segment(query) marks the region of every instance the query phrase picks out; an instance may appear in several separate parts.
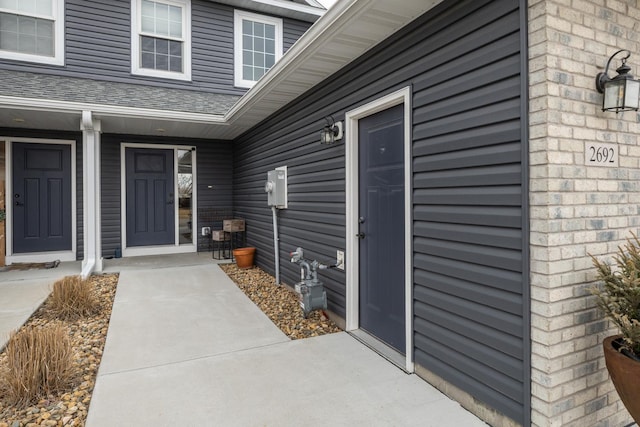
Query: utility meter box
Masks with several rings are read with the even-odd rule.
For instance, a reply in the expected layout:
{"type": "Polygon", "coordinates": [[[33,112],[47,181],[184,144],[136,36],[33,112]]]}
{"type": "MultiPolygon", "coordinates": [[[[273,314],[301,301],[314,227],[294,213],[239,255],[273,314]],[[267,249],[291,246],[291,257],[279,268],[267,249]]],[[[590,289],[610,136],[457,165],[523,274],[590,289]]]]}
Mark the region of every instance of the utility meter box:
{"type": "Polygon", "coordinates": [[[287,170],[285,166],[268,172],[267,181],[265,185],[265,191],[268,196],[268,206],[274,206],[281,209],[283,208],[287,208],[287,170]]]}

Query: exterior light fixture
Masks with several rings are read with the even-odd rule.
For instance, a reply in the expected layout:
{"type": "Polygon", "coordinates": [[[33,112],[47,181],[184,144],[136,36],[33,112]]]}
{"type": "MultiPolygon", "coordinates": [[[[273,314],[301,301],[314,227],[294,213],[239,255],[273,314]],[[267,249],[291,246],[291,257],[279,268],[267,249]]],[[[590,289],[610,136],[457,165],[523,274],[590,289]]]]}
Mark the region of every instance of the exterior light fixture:
{"type": "Polygon", "coordinates": [[[330,116],[325,118],[326,124],[323,128],[320,135],[320,142],[323,144],[333,144],[338,140],[342,139],[343,135],[343,129],[341,121],[335,122],[332,116],[330,116]]]}
{"type": "Polygon", "coordinates": [[[614,53],[607,62],[604,72],[598,73],[596,77],[596,88],[600,93],[604,93],[602,111],[614,111],[617,113],[627,111],[638,111],[640,99],[640,81],[637,80],[628,72],[632,69],[626,64],[626,60],[630,57],[630,50],[623,49],[614,53]],[[608,72],[610,64],[613,58],[620,53],[626,54],[621,59],[622,65],[615,71],[619,74],[611,79],[608,75],[608,72]]]}

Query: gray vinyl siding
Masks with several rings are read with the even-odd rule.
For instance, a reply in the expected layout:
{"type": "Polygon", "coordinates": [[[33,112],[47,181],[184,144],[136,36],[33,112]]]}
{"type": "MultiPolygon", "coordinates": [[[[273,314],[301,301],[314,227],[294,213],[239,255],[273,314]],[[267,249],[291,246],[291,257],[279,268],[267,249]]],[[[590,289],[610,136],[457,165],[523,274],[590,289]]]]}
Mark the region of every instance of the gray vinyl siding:
{"type": "Polygon", "coordinates": [[[102,240],[102,252],[104,257],[114,256],[115,249],[121,246],[121,179],[120,148],[122,142],[131,143],[181,145],[196,146],[198,229],[193,230],[197,235],[198,251],[205,251],[209,249],[209,240],[201,236],[199,228],[203,226],[220,226],[219,222],[211,223],[208,218],[214,213],[224,212],[232,215],[232,146],[230,142],[193,139],[183,139],[150,137],[126,135],[104,134],[101,141],[101,178],[102,192],[101,196],[102,240]]]}
{"type": "MultiPolygon", "coordinates": [[[[274,265],[271,216],[262,187],[269,169],[287,164],[289,173],[289,209],[279,211],[281,280],[292,285],[299,278],[298,268],[288,262],[287,252],[302,245],[309,257],[324,260],[334,258],[336,249],[345,248],[345,178],[344,141],[334,146],[322,146],[317,139],[327,114],[342,121],[346,112],[400,88],[412,86],[412,197],[414,349],[415,362],[523,425],[530,424],[530,382],[527,257],[526,154],[526,26],[524,2],[515,0],[479,1],[446,1],[379,46],[236,140],[234,206],[237,216],[246,218],[249,243],[257,247],[257,265],[273,273],[274,265]]],[[[345,273],[333,270],[319,274],[328,288],[329,308],[340,315],[345,315],[345,273]]]]}
{"type": "MultiPolygon", "coordinates": [[[[26,138],[43,139],[74,140],[76,147],[75,158],[76,174],[76,260],[82,260],[84,256],[84,237],[83,214],[83,158],[82,133],[68,132],[50,131],[7,128],[0,128],[0,136],[26,138]]],[[[6,159],[8,163],[12,159],[6,159]]]]}
{"type": "Polygon", "coordinates": [[[101,139],[101,247],[103,257],[110,257],[115,255],[116,248],[121,248],[121,232],[120,228],[121,216],[121,195],[120,142],[124,140],[119,135],[102,134],[101,139]]]}
{"type": "MultiPolygon", "coordinates": [[[[65,67],[0,59],[0,68],[17,71],[26,71],[125,83],[136,83],[171,88],[186,89],[241,96],[247,89],[234,88],[233,29],[234,11],[232,7],[203,0],[192,0],[192,81],[184,81],[141,76],[131,74],[131,23],[130,10],[131,0],[65,0],[65,67]]],[[[283,31],[284,37],[283,43],[285,51],[301,36],[311,24],[291,19],[284,19],[283,31]]]]}

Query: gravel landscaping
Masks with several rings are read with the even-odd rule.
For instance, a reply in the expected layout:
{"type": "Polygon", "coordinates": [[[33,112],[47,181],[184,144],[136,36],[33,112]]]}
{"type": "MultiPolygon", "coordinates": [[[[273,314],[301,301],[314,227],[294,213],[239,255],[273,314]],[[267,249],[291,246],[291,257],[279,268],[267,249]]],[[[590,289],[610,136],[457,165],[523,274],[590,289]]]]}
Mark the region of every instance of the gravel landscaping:
{"type": "MultiPolygon", "coordinates": [[[[17,407],[10,404],[0,389],[0,427],[26,427],[47,426],[52,427],[75,426],[84,426],[105,342],[118,276],[113,274],[92,276],[91,280],[101,304],[99,313],[90,317],[64,323],[69,333],[74,351],[74,360],[79,374],[73,388],[57,395],[52,395],[26,406],[17,407]]],[[[291,339],[299,339],[342,331],[322,311],[316,310],[305,319],[301,310],[297,294],[285,286],[277,286],[273,277],[256,267],[248,269],[240,269],[234,264],[220,265],[224,271],[253,302],[291,339]]],[[[26,324],[41,327],[54,322],[61,322],[52,314],[50,298],[30,317],[26,324]]],[[[4,350],[0,355],[0,369],[6,368],[6,356],[4,350]]]]}
{"type": "Polygon", "coordinates": [[[239,287],[272,321],[277,326],[291,339],[298,339],[318,336],[341,331],[342,330],[320,310],[316,310],[310,313],[308,318],[304,318],[297,294],[285,286],[279,286],[275,284],[275,278],[256,267],[245,269],[240,269],[234,264],[224,264],[220,267],[239,287]]]}
{"type": "MultiPolygon", "coordinates": [[[[84,426],[92,393],[105,342],[118,276],[114,275],[103,275],[101,276],[92,276],[90,280],[94,284],[96,294],[101,304],[99,312],[93,316],[63,323],[68,330],[74,352],[74,362],[79,373],[72,389],[57,395],[53,395],[27,406],[14,407],[9,404],[0,391],[0,427],[71,426],[84,426]]],[[[25,325],[43,327],[54,322],[61,322],[55,317],[50,307],[50,297],[30,318],[25,325]]],[[[6,355],[4,351],[0,354],[0,369],[6,368],[6,355]]]]}

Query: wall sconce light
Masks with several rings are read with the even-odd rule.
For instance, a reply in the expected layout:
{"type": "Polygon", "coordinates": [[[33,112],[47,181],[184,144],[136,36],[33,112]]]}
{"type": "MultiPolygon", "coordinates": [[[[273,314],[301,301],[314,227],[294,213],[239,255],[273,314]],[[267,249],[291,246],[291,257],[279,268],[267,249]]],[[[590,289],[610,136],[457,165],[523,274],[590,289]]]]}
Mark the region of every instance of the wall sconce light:
{"type": "Polygon", "coordinates": [[[623,49],[614,53],[607,62],[604,72],[598,73],[596,77],[596,88],[599,93],[604,93],[602,111],[614,111],[617,113],[625,111],[638,111],[640,99],[640,81],[637,80],[628,72],[632,69],[626,64],[626,60],[630,57],[630,50],[623,49]],[[627,54],[621,58],[622,65],[615,70],[619,74],[611,79],[608,75],[608,72],[611,61],[617,55],[623,52],[627,54]]]}
{"type": "Polygon", "coordinates": [[[341,121],[335,122],[332,116],[330,116],[325,118],[326,124],[323,128],[320,135],[320,142],[323,144],[333,144],[337,141],[341,140],[343,136],[343,127],[341,121]]]}

